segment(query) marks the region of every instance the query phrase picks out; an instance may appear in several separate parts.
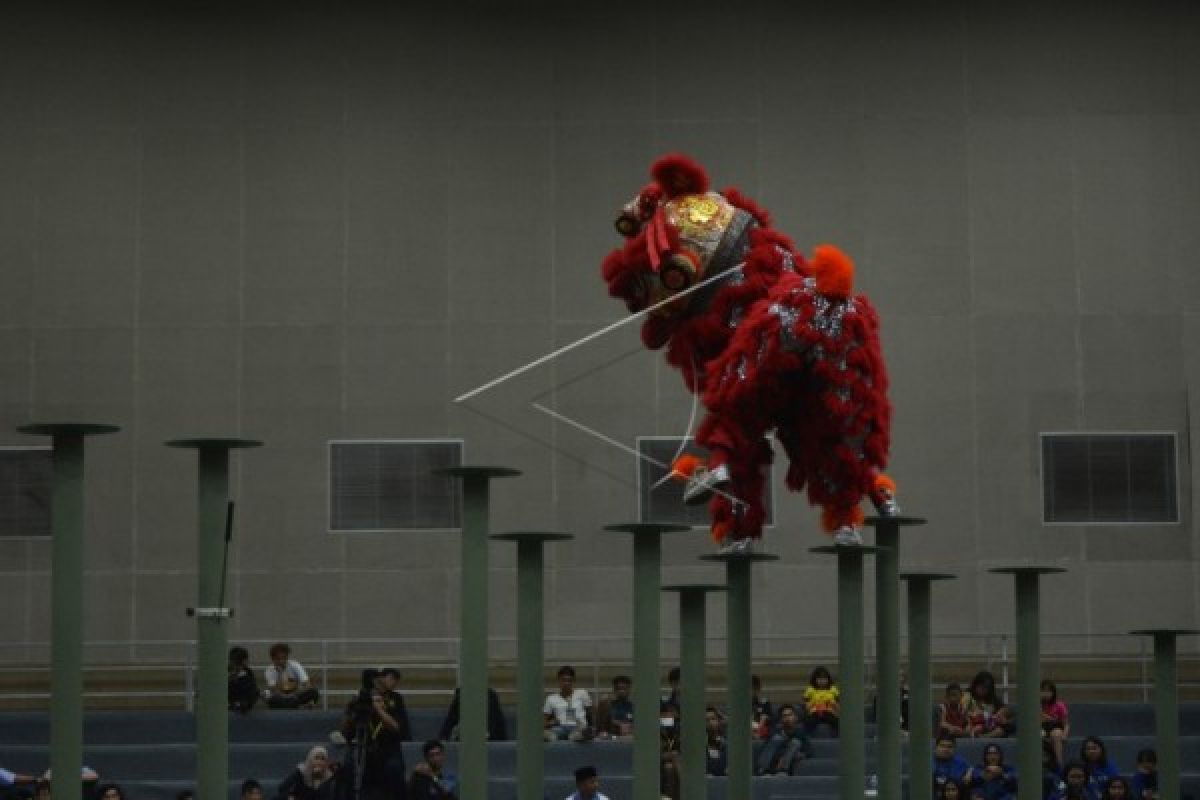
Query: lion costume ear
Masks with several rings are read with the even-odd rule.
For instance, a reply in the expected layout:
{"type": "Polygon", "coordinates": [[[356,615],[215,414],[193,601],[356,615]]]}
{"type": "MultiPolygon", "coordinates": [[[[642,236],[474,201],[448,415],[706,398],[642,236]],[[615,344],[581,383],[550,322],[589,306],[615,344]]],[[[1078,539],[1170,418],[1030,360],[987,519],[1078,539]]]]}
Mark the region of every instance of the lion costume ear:
{"type": "Polygon", "coordinates": [[[678,153],[665,155],[653,163],[651,170],[652,176],[669,199],[680,195],[704,193],[709,190],[709,180],[706,172],[699,164],[687,156],[678,153]]]}

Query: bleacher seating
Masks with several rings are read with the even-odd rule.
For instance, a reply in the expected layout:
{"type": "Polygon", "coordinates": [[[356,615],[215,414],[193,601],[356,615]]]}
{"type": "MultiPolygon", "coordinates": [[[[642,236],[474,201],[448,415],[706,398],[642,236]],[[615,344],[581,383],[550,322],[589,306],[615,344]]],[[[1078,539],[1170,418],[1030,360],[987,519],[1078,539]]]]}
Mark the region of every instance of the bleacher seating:
{"type": "MultiPolygon", "coordinates": [[[[104,776],[127,787],[133,800],[170,800],[179,789],[195,785],[194,717],[186,712],[160,711],[91,712],[85,715],[85,762],[104,776]]],[[[251,776],[262,781],[269,794],[301,759],[311,744],[325,743],[340,719],[335,711],[271,711],[259,709],[247,716],[230,715],[230,797],[235,798],[241,779],[251,776]]],[[[1110,755],[1123,770],[1131,770],[1137,749],[1153,745],[1153,708],[1143,704],[1076,704],[1071,707],[1072,737],[1066,752],[1077,754],[1083,735],[1094,734],[1104,738],[1110,755]]],[[[613,800],[628,800],[631,793],[631,743],[598,741],[586,743],[557,742],[544,745],[547,797],[562,798],[572,790],[571,772],[582,763],[594,764],[602,774],[605,791],[613,800]]],[[[755,779],[755,800],[783,800],[787,798],[836,798],[839,741],[820,737],[814,741],[814,757],[807,762],[800,777],[755,779]]],[[[48,765],[49,718],[45,712],[0,712],[0,763],[6,768],[38,773],[48,765]]],[[[1182,755],[1185,795],[1200,796],[1200,704],[1184,704],[1181,715],[1182,755]]],[[[489,796],[495,800],[515,800],[516,746],[515,741],[489,743],[489,796]]],[[[405,744],[405,756],[410,767],[420,759],[420,741],[436,735],[443,713],[435,709],[414,709],[410,712],[415,741],[405,744]]],[[[962,740],[958,750],[968,761],[977,762],[986,741],[962,740]]],[[[710,778],[709,797],[725,800],[725,780],[710,778]]],[[[1016,760],[1016,740],[999,740],[1011,762],[1016,760]]],[[[871,770],[875,754],[874,741],[867,741],[867,764],[871,770]]],[[[452,769],[457,759],[456,746],[448,745],[448,759],[452,769]]]]}

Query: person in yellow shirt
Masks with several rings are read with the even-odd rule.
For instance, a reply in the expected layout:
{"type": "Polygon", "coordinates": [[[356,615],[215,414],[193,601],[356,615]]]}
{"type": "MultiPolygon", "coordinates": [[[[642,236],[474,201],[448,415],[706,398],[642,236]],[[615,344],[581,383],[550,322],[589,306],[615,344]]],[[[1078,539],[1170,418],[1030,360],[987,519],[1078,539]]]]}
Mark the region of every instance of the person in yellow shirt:
{"type": "Polygon", "coordinates": [[[819,725],[824,724],[831,728],[834,736],[838,736],[839,724],[839,691],[829,670],[823,666],[818,666],[811,672],[809,686],[805,689],[803,697],[805,710],[804,721],[805,731],[811,736],[819,725]]]}

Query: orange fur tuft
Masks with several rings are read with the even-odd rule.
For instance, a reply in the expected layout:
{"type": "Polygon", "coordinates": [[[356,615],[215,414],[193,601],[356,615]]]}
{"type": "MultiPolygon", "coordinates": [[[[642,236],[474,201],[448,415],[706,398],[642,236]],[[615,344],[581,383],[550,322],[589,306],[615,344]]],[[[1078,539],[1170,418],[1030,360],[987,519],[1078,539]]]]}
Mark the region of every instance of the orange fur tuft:
{"type": "Polygon", "coordinates": [[[897,486],[894,480],[885,474],[881,473],[875,477],[873,484],[874,491],[887,491],[894,496],[897,490],[897,486]]]}
{"type": "Polygon", "coordinates": [[[847,299],[853,292],[854,264],[850,258],[838,248],[832,245],[825,244],[816,246],[811,264],[817,283],[817,288],[820,293],[830,298],[847,299]]]}
{"type": "Polygon", "coordinates": [[[711,529],[711,535],[714,542],[720,545],[732,534],[732,523],[728,521],[723,521],[714,524],[711,529]]]}
{"type": "Polygon", "coordinates": [[[672,464],[671,477],[678,480],[684,481],[688,480],[702,463],[702,459],[697,456],[690,454],[683,454],[672,464]]]}

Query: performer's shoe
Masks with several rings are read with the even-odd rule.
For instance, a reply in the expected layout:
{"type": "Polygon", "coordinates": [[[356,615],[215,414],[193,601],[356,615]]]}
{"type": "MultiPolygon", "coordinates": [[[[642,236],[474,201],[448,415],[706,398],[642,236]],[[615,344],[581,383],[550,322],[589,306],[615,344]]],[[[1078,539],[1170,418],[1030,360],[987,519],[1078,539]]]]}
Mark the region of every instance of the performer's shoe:
{"type": "Polygon", "coordinates": [[[703,466],[698,467],[689,479],[683,495],[683,501],[685,505],[699,505],[708,502],[717,488],[722,488],[730,482],[729,468],[722,464],[710,470],[703,466]]]}
{"type": "Polygon", "coordinates": [[[873,502],[879,515],[883,517],[892,517],[899,516],[901,512],[894,496],[886,495],[877,501],[873,500],[873,502]]]}
{"type": "Polygon", "coordinates": [[[838,528],[834,536],[834,544],[840,546],[861,546],[863,542],[861,531],[854,527],[847,525],[843,525],[838,528]]]}
{"type": "Polygon", "coordinates": [[[753,553],[754,545],[754,539],[750,537],[735,539],[731,537],[727,537],[723,542],[717,552],[721,555],[745,555],[753,553]]]}

